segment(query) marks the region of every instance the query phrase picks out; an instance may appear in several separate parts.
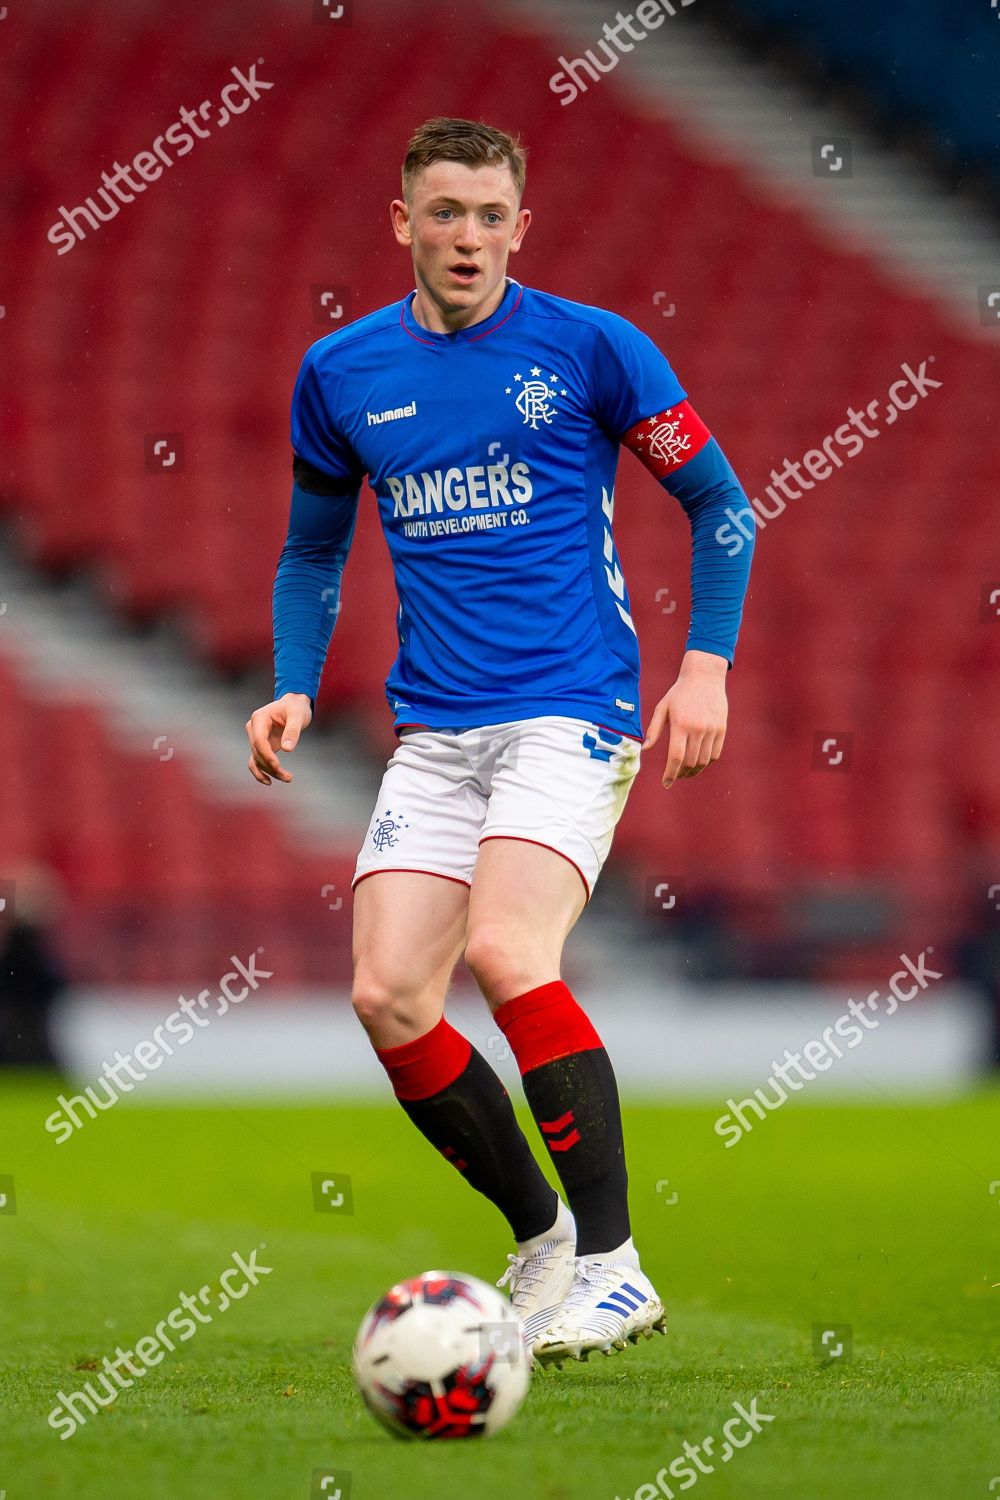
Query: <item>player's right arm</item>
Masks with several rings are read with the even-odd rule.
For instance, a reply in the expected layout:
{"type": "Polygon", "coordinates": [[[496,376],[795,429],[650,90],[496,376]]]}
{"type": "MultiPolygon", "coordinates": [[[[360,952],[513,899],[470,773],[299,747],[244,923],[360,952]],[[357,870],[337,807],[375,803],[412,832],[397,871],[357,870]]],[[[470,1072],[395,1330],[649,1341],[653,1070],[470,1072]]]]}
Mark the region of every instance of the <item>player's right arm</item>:
{"type": "Polygon", "coordinates": [[[248,768],[258,782],[269,786],[272,778],[287,782],[293,778],[279,763],[277,749],[293,750],[303,729],[310,723],[329,643],[340,606],[341,579],[356,525],[363,470],[349,446],[333,426],[310,349],[301,368],[292,403],[293,485],[288,533],[277,565],[273,594],[275,700],[253,713],[245,725],[251,747],[248,768]]]}

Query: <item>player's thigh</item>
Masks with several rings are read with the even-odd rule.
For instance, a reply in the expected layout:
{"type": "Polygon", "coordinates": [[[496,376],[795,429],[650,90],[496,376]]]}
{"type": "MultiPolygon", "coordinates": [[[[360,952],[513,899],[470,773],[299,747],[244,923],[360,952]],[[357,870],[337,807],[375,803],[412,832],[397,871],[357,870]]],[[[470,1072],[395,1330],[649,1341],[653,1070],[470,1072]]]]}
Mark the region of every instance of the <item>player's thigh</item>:
{"type": "MultiPolygon", "coordinates": [[[[354,1005],[362,1021],[383,1027],[397,1022],[407,1029],[420,1022],[413,1035],[420,1035],[440,1018],[450,977],[465,945],[469,889],[465,882],[419,872],[385,871],[366,876],[355,886],[353,921],[354,1005]]],[[[379,1045],[395,1045],[384,1040],[379,1045]]]]}
{"type": "Polygon", "coordinates": [[[547,965],[555,970],[549,977],[556,977],[564,941],[585,907],[588,894],[578,869],[566,857],[550,848],[516,837],[496,836],[487,838],[480,846],[469,899],[466,958],[473,971],[492,971],[501,966],[509,970],[528,965],[533,970],[547,965]]]}
{"type": "Polygon", "coordinates": [[[639,745],[624,735],[587,721],[564,716],[548,716],[496,727],[490,803],[484,823],[472,882],[466,960],[491,1006],[557,977],[564,940],[580,915],[602,867],[639,763],[639,745]]]}

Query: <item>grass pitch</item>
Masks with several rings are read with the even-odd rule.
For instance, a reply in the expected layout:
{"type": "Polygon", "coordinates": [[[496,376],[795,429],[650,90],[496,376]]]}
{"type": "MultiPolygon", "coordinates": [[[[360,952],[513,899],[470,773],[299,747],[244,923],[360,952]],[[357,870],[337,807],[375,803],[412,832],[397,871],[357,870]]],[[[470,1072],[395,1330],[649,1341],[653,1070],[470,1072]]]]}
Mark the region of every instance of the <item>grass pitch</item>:
{"type": "MultiPolygon", "coordinates": [[[[484,1493],[544,1500],[653,1500],[656,1473],[711,1434],[716,1460],[734,1400],[774,1417],[748,1445],[695,1481],[707,1497],[881,1500],[1000,1492],[1000,1154],[1000,1094],[947,1103],[820,1106],[794,1099],[728,1151],[711,1128],[718,1107],[626,1108],[635,1241],[669,1309],[670,1333],[622,1355],[535,1377],[523,1410],[506,1431],[486,1443],[399,1444],[374,1424],[352,1389],[348,1352],[364,1309],[396,1278],[441,1265],[496,1279],[509,1247],[503,1224],[391,1107],[147,1106],[127,1098],[61,1146],[42,1128],[59,1088],[51,1079],[5,1079],[0,1104],[0,1194],[13,1176],[17,1212],[0,1206],[0,1490],[10,1500],[106,1500],[109,1491],[131,1500],[298,1500],[339,1491],[343,1500],[462,1500],[484,1493]],[[273,1271],[64,1442],[46,1422],[60,1392],[79,1390],[101,1360],[153,1333],[184,1292],[214,1289],[233,1255],[253,1252],[273,1271]],[[311,1178],[351,1176],[353,1212],[316,1212],[311,1178]],[[835,1330],[842,1356],[820,1364],[813,1350],[814,1328],[835,1330]]],[[[674,1494],[695,1485],[675,1470],[674,1494]]]]}

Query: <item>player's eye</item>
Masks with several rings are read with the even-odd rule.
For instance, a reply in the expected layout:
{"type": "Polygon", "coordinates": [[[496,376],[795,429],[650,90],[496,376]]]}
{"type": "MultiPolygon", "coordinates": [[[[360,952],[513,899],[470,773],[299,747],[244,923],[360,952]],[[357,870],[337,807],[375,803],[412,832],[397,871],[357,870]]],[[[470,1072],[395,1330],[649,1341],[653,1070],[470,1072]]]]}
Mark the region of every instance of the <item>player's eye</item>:
{"type": "Polygon", "coordinates": [[[486,215],[487,219],[492,220],[498,223],[502,222],[503,218],[502,214],[491,211],[486,215]]]}

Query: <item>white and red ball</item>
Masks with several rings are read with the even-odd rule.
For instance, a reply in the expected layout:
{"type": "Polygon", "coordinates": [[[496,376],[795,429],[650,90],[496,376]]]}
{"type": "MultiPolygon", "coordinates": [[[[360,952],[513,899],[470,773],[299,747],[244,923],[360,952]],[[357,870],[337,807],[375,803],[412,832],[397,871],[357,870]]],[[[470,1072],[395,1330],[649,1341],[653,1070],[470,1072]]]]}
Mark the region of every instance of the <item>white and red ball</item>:
{"type": "Polygon", "coordinates": [[[362,1397],[372,1414],[396,1435],[414,1438],[456,1438],[488,1436],[502,1428],[518,1410],[530,1383],[531,1357],[524,1342],[522,1327],[509,1302],[493,1286],[468,1275],[431,1270],[392,1287],[367,1313],[358,1331],[353,1352],[353,1372],[362,1397]]]}

